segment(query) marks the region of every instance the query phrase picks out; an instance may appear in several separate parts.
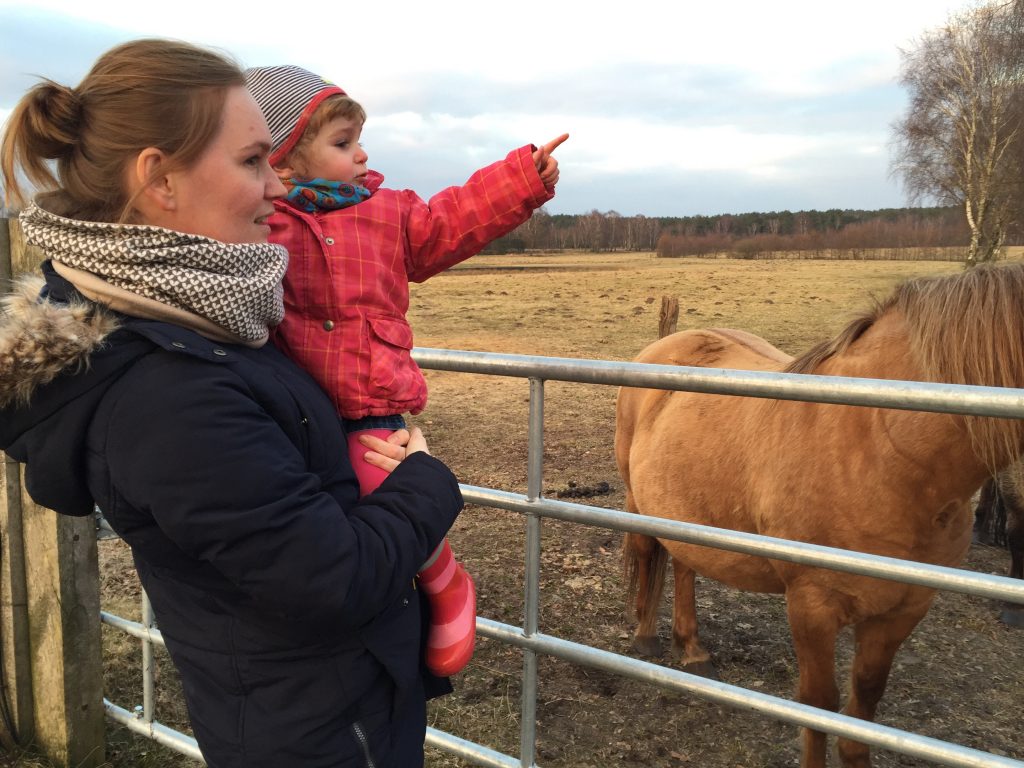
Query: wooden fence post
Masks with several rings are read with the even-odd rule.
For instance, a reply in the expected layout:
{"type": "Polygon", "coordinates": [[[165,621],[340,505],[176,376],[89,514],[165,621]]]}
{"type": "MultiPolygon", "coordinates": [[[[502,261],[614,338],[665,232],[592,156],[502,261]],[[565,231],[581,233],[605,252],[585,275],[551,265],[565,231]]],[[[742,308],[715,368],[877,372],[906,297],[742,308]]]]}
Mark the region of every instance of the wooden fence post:
{"type": "MultiPolygon", "coordinates": [[[[36,505],[24,490],[22,467],[4,455],[4,472],[0,477],[0,539],[2,612],[0,634],[3,644],[3,681],[20,744],[33,743],[52,762],[77,768],[92,768],[105,762],[98,558],[93,518],[70,518],[36,505]]],[[[38,267],[39,255],[23,245],[17,220],[0,220],[6,238],[0,238],[0,276],[9,278],[38,267]]]]}
{"type": "Polygon", "coordinates": [[[678,315],[679,306],[677,297],[663,296],[662,298],[659,322],[659,338],[675,333],[677,329],[678,315]]]}

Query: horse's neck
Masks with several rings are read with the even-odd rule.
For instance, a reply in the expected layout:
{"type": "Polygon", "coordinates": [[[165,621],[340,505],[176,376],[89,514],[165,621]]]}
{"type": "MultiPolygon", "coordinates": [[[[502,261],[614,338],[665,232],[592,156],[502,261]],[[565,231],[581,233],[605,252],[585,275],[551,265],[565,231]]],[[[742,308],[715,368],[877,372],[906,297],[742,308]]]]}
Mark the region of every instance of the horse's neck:
{"type": "Polygon", "coordinates": [[[910,348],[906,324],[902,317],[895,313],[886,313],[881,316],[843,351],[825,360],[816,373],[829,375],[906,380],[922,380],[922,373],[916,362],[910,348]]]}
{"type": "MultiPolygon", "coordinates": [[[[937,496],[956,497],[972,494],[990,473],[973,448],[963,418],[954,415],[892,409],[855,408],[846,412],[852,429],[862,429],[863,439],[879,441],[875,447],[888,465],[891,482],[915,482],[928,477],[928,486],[937,496]]],[[[909,346],[904,322],[897,316],[883,316],[844,352],[825,361],[816,372],[825,375],[915,381],[925,379],[909,346]]]]}

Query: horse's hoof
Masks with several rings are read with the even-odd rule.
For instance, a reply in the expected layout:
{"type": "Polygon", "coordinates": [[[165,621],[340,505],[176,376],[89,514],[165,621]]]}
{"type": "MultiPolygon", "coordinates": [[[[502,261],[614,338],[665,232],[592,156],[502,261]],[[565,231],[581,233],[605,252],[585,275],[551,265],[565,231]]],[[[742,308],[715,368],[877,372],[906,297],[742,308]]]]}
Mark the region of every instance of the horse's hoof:
{"type": "Polygon", "coordinates": [[[632,644],[632,649],[640,655],[656,658],[662,656],[662,645],[660,640],[656,637],[634,637],[632,644]]]}
{"type": "Polygon", "coordinates": [[[1000,614],[1000,620],[1009,627],[1024,629],[1024,606],[1019,605],[1015,605],[1004,608],[1000,614]]]}
{"type": "Polygon", "coordinates": [[[707,660],[704,661],[685,663],[682,668],[684,672],[713,680],[720,680],[719,676],[715,667],[711,661],[707,660]]]}

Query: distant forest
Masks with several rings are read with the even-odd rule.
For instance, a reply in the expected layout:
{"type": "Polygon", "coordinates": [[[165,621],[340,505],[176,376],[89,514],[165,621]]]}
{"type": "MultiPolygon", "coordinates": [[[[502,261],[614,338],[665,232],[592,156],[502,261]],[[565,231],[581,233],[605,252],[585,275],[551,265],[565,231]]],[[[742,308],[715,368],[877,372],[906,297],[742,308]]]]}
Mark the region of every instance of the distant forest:
{"type": "MultiPolygon", "coordinates": [[[[895,208],[870,211],[832,209],[828,210],[756,212],[707,216],[669,217],[623,216],[614,211],[603,213],[595,210],[585,214],[549,214],[542,209],[534,213],[533,217],[508,235],[493,242],[484,253],[524,252],[533,250],[652,251],[663,257],[726,255],[749,259],[771,252],[914,248],[965,248],[971,238],[960,207],[933,207],[929,208],[895,208]]],[[[1018,239],[1010,237],[1006,244],[1018,244],[1018,239]]]]}
{"type": "MultiPolygon", "coordinates": [[[[877,250],[917,249],[934,253],[920,253],[909,258],[962,259],[971,238],[962,207],[892,208],[868,211],[843,209],[762,212],[676,217],[623,216],[614,211],[579,214],[549,214],[542,208],[513,232],[490,243],[483,253],[516,253],[566,250],[655,252],[662,257],[703,256],[729,256],[739,258],[762,258],[769,254],[789,254],[808,257],[823,255],[834,257],[841,251],[851,258],[872,257],[865,252],[877,250]]],[[[1003,245],[1021,245],[1024,236],[1012,231],[1003,245]]],[[[0,217],[15,217],[18,212],[0,207],[0,217]]]]}

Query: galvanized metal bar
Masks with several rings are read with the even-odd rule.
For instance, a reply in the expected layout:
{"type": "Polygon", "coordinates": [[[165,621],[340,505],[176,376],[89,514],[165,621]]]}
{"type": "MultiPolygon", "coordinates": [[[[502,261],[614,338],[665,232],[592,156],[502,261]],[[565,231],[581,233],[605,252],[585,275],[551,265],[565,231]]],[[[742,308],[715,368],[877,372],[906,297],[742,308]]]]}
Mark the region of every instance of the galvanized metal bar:
{"type": "Polygon", "coordinates": [[[474,764],[496,768],[518,768],[522,765],[520,760],[488,748],[482,745],[462,739],[451,734],[428,727],[426,737],[425,744],[446,751],[474,764]]]}
{"type": "Polygon", "coordinates": [[[161,724],[157,722],[147,722],[128,711],[104,699],[105,716],[115,721],[131,730],[205,765],[201,752],[195,739],[161,724]]]}
{"type": "MultiPolygon", "coordinates": [[[[544,379],[530,378],[527,472],[527,498],[536,502],[540,497],[543,485],[544,415],[544,379]]],[[[524,633],[529,637],[537,632],[539,627],[539,605],[542,520],[539,515],[527,513],[526,530],[524,580],[524,633]]],[[[538,660],[535,652],[527,649],[524,653],[521,700],[520,747],[520,764],[524,768],[535,765],[538,676],[538,660]]]]}
{"type": "Polygon", "coordinates": [[[904,560],[696,524],[651,517],[586,505],[544,498],[533,501],[524,495],[476,486],[461,485],[463,496],[468,503],[493,507],[567,521],[632,532],[771,558],[914,584],[1016,603],[1024,603],[1024,584],[1021,580],[904,560]]]}
{"type": "Polygon", "coordinates": [[[132,636],[151,641],[153,643],[162,647],[166,647],[162,635],[159,630],[147,627],[138,622],[131,621],[105,611],[101,611],[100,616],[101,622],[127,633],[132,636]]]}
{"type": "Polygon", "coordinates": [[[671,690],[690,693],[704,699],[733,708],[754,711],[774,719],[852,739],[878,747],[925,759],[941,765],[963,768],[1024,768],[1024,762],[835,713],[739,687],[539,633],[527,637],[518,627],[480,618],[478,625],[481,636],[553,656],[578,664],[617,674],[671,690]]]}
{"type": "Polygon", "coordinates": [[[120,535],[112,528],[107,520],[102,516],[102,512],[97,509],[97,538],[101,540],[115,539],[119,539],[120,535]]]}
{"type": "Polygon", "coordinates": [[[548,357],[423,348],[415,348],[412,355],[422,368],[518,377],[537,377],[554,380],[779,399],[880,407],[899,409],[1018,418],[1024,417],[1024,389],[783,373],[548,357]]]}
{"type": "MultiPolygon", "coordinates": [[[[141,638],[142,652],[143,700],[143,721],[152,722],[155,716],[154,678],[154,665],[153,642],[148,636],[141,638]]],[[[143,589],[141,610],[142,618],[142,624],[148,629],[152,628],[154,620],[153,610],[147,593],[143,589]]]]}

